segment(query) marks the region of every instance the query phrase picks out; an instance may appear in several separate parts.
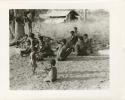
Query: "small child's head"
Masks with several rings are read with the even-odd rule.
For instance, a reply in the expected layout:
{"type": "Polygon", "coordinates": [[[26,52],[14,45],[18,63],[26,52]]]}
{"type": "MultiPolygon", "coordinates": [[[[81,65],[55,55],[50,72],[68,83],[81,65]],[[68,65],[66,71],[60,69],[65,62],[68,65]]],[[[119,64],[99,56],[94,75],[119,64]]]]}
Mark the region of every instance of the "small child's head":
{"type": "Polygon", "coordinates": [[[77,31],[77,27],[74,27],[74,30],[77,31]]]}
{"type": "Polygon", "coordinates": [[[37,48],[35,47],[33,47],[32,50],[32,52],[37,52],[37,48]]]}
{"type": "Polygon", "coordinates": [[[56,62],[56,60],[55,59],[51,59],[50,61],[51,67],[54,66],[55,66],[56,62]]]}
{"type": "Polygon", "coordinates": [[[73,37],[75,33],[74,31],[70,31],[70,33],[73,37]]]}
{"type": "Polygon", "coordinates": [[[88,34],[84,34],[83,37],[84,39],[88,38],[88,34]]]}

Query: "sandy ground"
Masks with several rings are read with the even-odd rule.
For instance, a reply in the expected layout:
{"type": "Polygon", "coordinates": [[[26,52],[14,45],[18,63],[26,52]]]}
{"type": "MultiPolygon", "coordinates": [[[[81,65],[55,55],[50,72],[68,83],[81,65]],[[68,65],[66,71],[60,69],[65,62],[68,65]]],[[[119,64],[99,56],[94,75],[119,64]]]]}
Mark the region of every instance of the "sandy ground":
{"type": "Polygon", "coordinates": [[[9,69],[10,75],[10,89],[15,90],[53,90],[51,89],[60,90],[80,90],[88,89],[86,90],[99,89],[108,89],[109,87],[109,57],[107,56],[89,56],[83,57],[69,56],[67,60],[68,61],[63,61],[57,62],[56,66],[58,71],[58,79],[56,82],[52,83],[47,83],[43,82],[43,80],[46,75],[46,74],[43,69],[44,69],[44,66],[49,67],[49,65],[48,61],[43,61],[44,65],[41,64],[41,62],[38,62],[37,74],[36,75],[32,75],[31,67],[29,64],[29,57],[20,57],[18,53],[18,49],[12,48],[10,46],[10,71],[9,69]]]}

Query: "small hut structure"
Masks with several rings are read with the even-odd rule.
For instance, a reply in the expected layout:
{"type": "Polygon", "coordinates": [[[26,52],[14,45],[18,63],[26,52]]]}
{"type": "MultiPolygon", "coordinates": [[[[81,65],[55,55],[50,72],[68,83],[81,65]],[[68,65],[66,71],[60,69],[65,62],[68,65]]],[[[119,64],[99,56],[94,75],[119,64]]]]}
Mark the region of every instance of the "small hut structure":
{"type": "Polygon", "coordinates": [[[45,21],[43,22],[48,23],[60,23],[74,21],[78,20],[79,14],[74,10],[52,10],[52,11],[46,14],[40,14],[40,17],[45,19],[45,21]]]}

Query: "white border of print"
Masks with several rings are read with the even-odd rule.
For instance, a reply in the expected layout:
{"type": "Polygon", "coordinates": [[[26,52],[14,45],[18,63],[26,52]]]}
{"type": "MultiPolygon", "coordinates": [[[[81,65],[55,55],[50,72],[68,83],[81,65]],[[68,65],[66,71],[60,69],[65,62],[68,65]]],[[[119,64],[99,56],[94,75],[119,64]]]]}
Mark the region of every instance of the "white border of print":
{"type": "Polygon", "coordinates": [[[18,1],[14,0],[12,1],[0,1],[0,29],[1,31],[0,47],[1,45],[0,54],[0,100],[38,100],[45,99],[47,100],[52,99],[56,100],[61,99],[72,99],[84,100],[82,99],[89,100],[125,100],[124,92],[125,92],[123,85],[125,82],[123,75],[124,76],[123,72],[125,68],[123,67],[124,63],[123,58],[125,58],[124,50],[122,50],[122,43],[125,43],[125,42],[122,42],[122,33],[125,33],[125,28],[123,27],[125,20],[123,16],[125,16],[124,12],[125,6],[125,2],[116,0],[115,2],[111,1],[107,1],[102,0],[102,2],[96,1],[91,2],[90,0],[88,1],[83,2],[79,0],[79,2],[77,1],[58,1],[60,2],[54,1],[26,1],[18,1]],[[37,91],[27,90],[14,90],[16,91],[9,90],[9,45],[8,47],[9,41],[9,28],[8,24],[9,20],[9,9],[23,9],[30,9],[28,8],[34,9],[67,9],[65,8],[70,9],[68,8],[79,9],[85,8],[92,9],[108,9],[110,13],[110,64],[110,88],[107,90],[56,90],[41,90],[37,91]]]}

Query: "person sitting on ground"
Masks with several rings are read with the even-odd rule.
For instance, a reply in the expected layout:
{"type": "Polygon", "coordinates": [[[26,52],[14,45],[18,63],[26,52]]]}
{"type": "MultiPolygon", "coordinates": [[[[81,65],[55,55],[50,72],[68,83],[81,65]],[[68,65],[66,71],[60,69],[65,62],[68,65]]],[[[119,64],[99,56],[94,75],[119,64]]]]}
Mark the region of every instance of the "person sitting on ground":
{"type": "Polygon", "coordinates": [[[21,46],[22,47],[25,43],[28,37],[28,35],[26,33],[23,38],[14,42],[13,42],[8,45],[13,46],[17,46],[17,47],[21,46]]]}
{"type": "Polygon", "coordinates": [[[66,59],[67,55],[65,54],[67,54],[66,51],[67,50],[66,45],[66,39],[62,39],[64,40],[60,41],[58,48],[57,55],[57,59],[58,61],[62,61],[66,59]]]}
{"type": "Polygon", "coordinates": [[[78,40],[78,37],[76,36],[74,31],[70,31],[71,37],[68,39],[66,44],[67,48],[73,48],[78,40]]]}
{"type": "Polygon", "coordinates": [[[48,38],[44,43],[43,41],[42,49],[41,47],[40,52],[42,52],[43,56],[44,57],[48,57],[55,56],[54,52],[51,47],[51,44],[49,40],[51,38],[48,38]]]}
{"type": "Polygon", "coordinates": [[[94,49],[95,45],[94,41],[91,37],[89,40],[89,46],[90,54],[94,53],[94,49]]]}
{"type": "Polygon", "coordinates": [[[79,34],[78,33],[77,27],[74,27],[74,30],[75,34],[79,34]]]}
{"type": "Polygon", "coordinates": [[[84,34],[83,37],[83,44],[84,48],[83,51],[83,55],[88,55],[89,53],[89,41],[88,34],[84,34]]]}
{"type": "Polygon", "coordinates": [[[21,48],[25,48],[26,46],[26,42],[28,38],[28,35],[26,33],[25,36],[20,40],[20,44],[21,48]]]}
{"type": "Polygon", "coordinates": [[[44,82],[53,82],[57,80],[57,68],[55,67],[56,63],[56,60],[54,59],[52,59],[50,60],[51,68],[45,69],[47,72],[47,76],[44,80],[44,82]]]}
{"type": "Polygon", "coordinates": [[[43,49],[45,45],[44,36],[39,35],[38,37],[39,41],[39,48],[41,51],[42,47],[43,49]]]}
{"type": "Polygon", "coordinates": [[[57,46],[56,50],[58,50],[63,47],[64,44],[66,44],[66,39],[62,39],[58,41],[57,42],[58,46],[57,46]]]}
{"type": "Polygon", "coordinates": [[[37,63],[36,59],[37,61],[36,56],[37,48],[35,47],[33,47],[31,52],[30,55],[30,66],[31,64],[33,74],[35,74],[35,72],[37,67],[37,63]]]}
{"type": "Polygon", "coordinates": [[[35,34],[34,33],[30,33],[29,38],[30,36],[29,40],[30,38],[31,46],[30,47],[31,49],[35,47],[38,49],[39,45],[39,42],[37,38],[35,38],[35,34]]]}
{"type": "Polygon", "coordinates": [[[84,51],[83,53],[84,49],[83,38],[82,36],[79,36],[78,40],[75,46],[75,53],[77,56],[81,56],[84,55],[84,51]]]}
{"type": "Polygon", "coordinates": [[[45,45],[44,36],[38,35],[39,46],[38,51],[36,57],[37,55],[37,61],[43,61],[44,59],[43,55],[42,50],[43,49],[45,45]]]}
{"type": "Polygon", "coordinates": [[[81,36],[80,35],[78,31],[78,28],[76,27],[74,27],[74,32],[77,37],[81,36]]]}
{"type": "Polygon", "coordinates": [[[73,50],[75,45],[78,40],[78,38],[75,34],[74,31],[72,31],[70,32],[71,36],[65,43],[63,40],[64,44],[63,42],[62,49],[61,47],[58,51],[57,58],[58,61],[62,61],[66,60],[66,58],[70,55],[73,50]]]}
{"type": "Polygon", "coordinates": [[[35,34],[34,33],[30,33],[29,36],[28,41],[27,39],[27,43],[31,46],[29,46],[25,49],[21,50],[20,53],[22,57],[25,55],[30,54],[31,50],[35,47],[36,47],[38,51],[39,43],[39,42],[37,38],[35,38],[35,34]]]}

